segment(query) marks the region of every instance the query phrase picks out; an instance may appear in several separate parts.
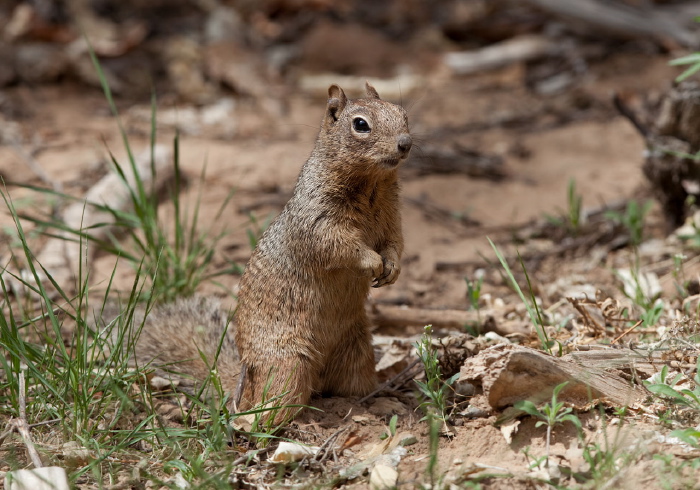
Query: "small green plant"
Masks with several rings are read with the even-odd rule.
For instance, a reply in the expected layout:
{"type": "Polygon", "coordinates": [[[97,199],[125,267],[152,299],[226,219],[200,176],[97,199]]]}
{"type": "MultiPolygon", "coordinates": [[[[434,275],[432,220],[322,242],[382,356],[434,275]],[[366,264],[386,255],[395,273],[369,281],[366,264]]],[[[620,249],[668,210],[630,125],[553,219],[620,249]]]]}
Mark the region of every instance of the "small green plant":
{"type": "Polygon", "coordinates": [[[598,407],[601,426],[597,433],[590,437],[597,438],[597,434],[603,435],[603,443],[591,440],[585,441],[583,431],[579,432],[580,444],[582,448],[582,458],[587,464],[580,467],[578,472],[571,474],[577,482],[583,484],[583,488],[612,488],[626,462],[634,458],[634,452],[620,451],[621,447],[626,447],[624,440],[626,432],[623,428],[627,407],[623,406],[614,409],[615,414],[619,417],[619,422],[616,426],[614,437],[611,439],[607,428],[609,425],[605,409],[602,405],[598,407]]]}
{"type": "Polygon", "coordinates": [[[642,321],[642,325],[646,327],[651,327],[656,326],[663,314],[665,310],[665,306],[663,302],[659,300],[657,300],[647,309],[641,313],[640,318],[642,321]]]}
{"type": "Polygon", "coordinates": [[[642,243],[643,239],[644,221],[646,216],[653,205],[653,201],[647,201],[641,204],[634,200],[629,200],[624,212],[610,211],[606,212],[605,216],[614,222],[620,224],[626,228],[629,234],[630,242],[633,247],[637,247],[642,243]]]}
{"type": "Polygon", "coordinates": [[[545,215],[545,217],[548,221],[556,226],[565,228],[570,234],[575,235],[579,234],[580,229],[584,222],[583,207],[583,198],[581,194],[577,193],[576,188],[576,182],[574,178],[571,178],[568,183],[567,190],[567,211],[559,210],[559,216],[545,215]]]}
{"type": "Polygon", "coordinates": [[[684,263],[687,259],[687,256],[681,253],[676,253],[673,257],[673,266],[672,275],[674,279],[674,283],[679,299],[683,300],[689,296],[688,288],[689,282],[685,274],[684,263]]]}
{"type": "Polygon", "coordinates": [[[552,396],[551,403],[544,405],[540,411],[532,401],[526,400],[515,403],[514,407],[540,419],[536,424],[536,428],[542,425],[547,425],[546,444],[546,465],[548,466],[549,462],[551,435],[552,428],[556,425],[566,422],[572,422],[580,431],[581,427],[581,423],[577,416],[572,413],[572,409],[568,407],[564,408],[564,403],[557,400],[559,394],[569,382],[565,382],[556,386],[553,391],[552,396]]]}
{"type": "MultiPolygon", "coordinates": [[[[676,82],[682,82],[696,73],[700,70],[700,52],[697,52],[672,60],[668,63],[673,66],[679,66],[688,65],[688,66],[683,73],[676,77],[676,82]]],[[[694,17],[695,22],[700,22],[700,17],[694,17]]]]}
{"type": "Polygon", "coordinates": [[[474,334],[479,335],[482,323],[480,311],[480,307],[481,289],[484,281],[483,275],[478,275],[475,279],[471,280],[467,277],[465,277],[465,281],[467,288],[467,298],[470,309],[476,311],[477,315],[477,323],[474,334]]]}
{"type": "Polygon", "coordinates": [[[700,431],[696,428],[687,428],[685,429],[679,429],[675,430],[670,433],[671,436],[676,437],[682,441],[696,448],[700,448],[700,431]]]}
{"type": "Polygon", "coordinates": [[[607,448],[598,443],[590,443],[583,446],[582,457],[587,464],[588,468],[587,473],[575,475],[576,479],[582,482],[589,481],[604,483],[619,471],[618,462],[618,456],[615,451],[607,448]]]}
{"type": "Polygon", "coordinates": [[[543,467],[546,465],[547,455],[545,455],[538,457],[530,453],[531,446],[526,446],[522,451],[524,456],[528,462],[528,467],[530,470],[543,467]]]}
{"type": "Polygon", "coordinates": [[[678,389],[677,385],[684,379],[684,375],[680,372],[671,378],[668,373],[668,366],[664,364],[658,376],[644,382],[645,385],[650,392],[671,402],[679,405],[687,407],[693,410],[700,411],[700,374],[697,372],[700,367],[700,357],[697,359],[695,373],[692,379],[693,388],[684,388],[678,389]]]}
{"type": "Polygon", "coordinates": [[[420,340],[415,344],[418,354],[424,366],[426,381],[415,381],[424,399],[419,406],[425,414],[424,420],[429,419],[431,415],[437,417],[445,422],[447,418],[447,403],[449,390],[459,376],[459,372],[444,382],[441,377],[441,372],[437,352],[432,343],[432,326],[429,325],[424,328],[424,332],[420,340]]]}
{"type": "Polygon", "coordinates": [[[248,213],[248,215],[250,226],[246,231],[250,248],[254,250],[257,246],[259,240],[271,223],[275,215],[269,215],[262,221],[252,213],[248,213]]]}
{"type": "Polygon", "coordinates": [[[530,295],[530,299],[526,298],[515,278],[505,258],[500,251],[491,240],[488,236],[487,239],[494,251],[501,264],[512,287],[520,297],[526,308],[531,321],[534,326],[543,350],[552,354],[552,343],[549,338],[545,329],[545,322],[542,313],[535,297],[531,282],[525,266],[519,253],[518,254],[519,261],[526,278],[530,295]]]}
{"type": "Polygon", "coordinates": [[[381,436],[380,434],[380,439],[383,440],[396,435],[397,431],[398,416],[396,414],[391,417],[388,428],[388,432],[384,432],[381,436]]]}
{"type": "Polygon", "coordinates": [[[631,265],[629,269],[617,269],[613,271],[622,284],[621,289],[622,293],[633,302],[640,316],[639,317],[643,325],[647,327],[655,326],[661,318],[666,308],[666,304],[661,297],[662,290],[657,277],[652,273],[646,273],[641,270],[640,258],[637,250],[635,247],[634,257],[631,265]]]}

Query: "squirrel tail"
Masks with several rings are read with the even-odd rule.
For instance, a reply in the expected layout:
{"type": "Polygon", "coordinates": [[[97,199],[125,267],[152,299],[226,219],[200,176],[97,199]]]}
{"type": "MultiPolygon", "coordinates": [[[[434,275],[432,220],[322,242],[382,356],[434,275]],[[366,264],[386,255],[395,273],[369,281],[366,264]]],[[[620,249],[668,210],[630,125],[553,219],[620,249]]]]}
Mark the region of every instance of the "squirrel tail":
{"type": "MultiPolygon", "coordinates": [[[[230,322],[230,315],[223,311],[217,300],[199,296],[193,296],[155,307],[144,317],[144,312],[137,312],[132,323],[131,335],[125,335],[122,342],[131,358],[131,364],[141,367],[154,367],[156,375],[171,380],[178,390],[193,393],[208,380],[214,371],[218,374],[224,394],[233,394],[236,390],[240,368],[239,356],[235,346],[233,326],[230,322]]],[[[114,331],[112,337],[116,340],[114,331]]]]}

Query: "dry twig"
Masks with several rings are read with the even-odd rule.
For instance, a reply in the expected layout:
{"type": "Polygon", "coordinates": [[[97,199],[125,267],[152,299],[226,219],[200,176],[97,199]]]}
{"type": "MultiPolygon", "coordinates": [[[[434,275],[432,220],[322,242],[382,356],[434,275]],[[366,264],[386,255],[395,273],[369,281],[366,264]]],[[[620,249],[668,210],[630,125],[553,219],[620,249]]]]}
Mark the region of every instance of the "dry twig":
{"type": "MultiPolygon", "coordinates": [[[[19,418],[16,418],[10,421],[10,430],[15,430],[20,434],[27,449],[30,458],[35,468],[40,468],[44,466],[39,455],[32,441],[27,420],[26,409],[26,398],[25,393],[26,387],[24,370],[21,368],[19,375],[19,418]]],[[[3,438],[7,436],[4,433],[3,438]]]]}
{"type": "Polygon", "coordinates": [[[357,403],[360,404],[368,400],[385,389],[390,386],[408,372],[420,362],[420,358],[417,358],[400,372],[396,375],[380,385],[379,387],[369,394],[357,401],[357,403]]]}

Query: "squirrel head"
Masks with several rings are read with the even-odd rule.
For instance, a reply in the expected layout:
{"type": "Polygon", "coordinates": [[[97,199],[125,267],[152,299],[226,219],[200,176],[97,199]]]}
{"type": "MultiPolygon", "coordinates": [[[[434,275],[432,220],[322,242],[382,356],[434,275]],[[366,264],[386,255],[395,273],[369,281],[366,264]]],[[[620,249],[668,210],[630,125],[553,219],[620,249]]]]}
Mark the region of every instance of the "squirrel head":
{"type": "Polygon", "coordinates": [[[356,171],[372,171],[393,170],[407,158],[412,145],[412,139],[409,132],[407,112],[401,107],[386,101],[381,100],[375,88],[366,82],[366,97],[352,100],[347,98],[343,90],[337,85],[331,85],[328,91],[329,97],[319,139],[326,150],[338,162],[352,161],[356,171]]]}

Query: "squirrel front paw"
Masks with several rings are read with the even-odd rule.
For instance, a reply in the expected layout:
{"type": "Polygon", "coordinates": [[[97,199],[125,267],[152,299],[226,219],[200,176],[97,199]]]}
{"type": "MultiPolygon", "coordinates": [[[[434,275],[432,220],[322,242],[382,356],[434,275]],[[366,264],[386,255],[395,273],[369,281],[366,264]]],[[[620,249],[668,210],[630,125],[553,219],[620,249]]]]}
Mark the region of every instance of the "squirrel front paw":
{"type": "Polygon", "coordinates": [[[382,256],[370,249],[367,249],[361,257],[360,260],[360,270],[366,277],[373,278],[377,278],[382,275],[384,268],[383,260],[382,256]]]}
{"type": "Polygon", "coordinates": [[[393,284],[397,279],[400,273],[401,267],[398,258],[382,256],[383,268],[381,275],[377,276],[372,286],[374,288],[378,288],[387,285],[393,284]]]}

